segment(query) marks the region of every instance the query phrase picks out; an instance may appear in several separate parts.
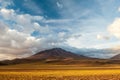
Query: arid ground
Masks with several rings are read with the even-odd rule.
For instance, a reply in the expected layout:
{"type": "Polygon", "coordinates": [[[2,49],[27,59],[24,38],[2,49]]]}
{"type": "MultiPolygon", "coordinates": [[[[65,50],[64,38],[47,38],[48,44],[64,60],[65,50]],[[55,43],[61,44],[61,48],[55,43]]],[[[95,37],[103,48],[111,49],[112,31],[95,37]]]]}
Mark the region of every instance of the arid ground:
{"type": "Polygon", "coordinates": [[[17,64],[17,65],[1,66],[0,69],[0,80],[119,80],[120,78],[120,69],[118,65],[117,67],[117,65],[113,67],[109,66],[93,67],[84,67],[77,65],[41,65],[33,64],[35,65],[31,64],[33,65],[27,64],[17,64]]]}

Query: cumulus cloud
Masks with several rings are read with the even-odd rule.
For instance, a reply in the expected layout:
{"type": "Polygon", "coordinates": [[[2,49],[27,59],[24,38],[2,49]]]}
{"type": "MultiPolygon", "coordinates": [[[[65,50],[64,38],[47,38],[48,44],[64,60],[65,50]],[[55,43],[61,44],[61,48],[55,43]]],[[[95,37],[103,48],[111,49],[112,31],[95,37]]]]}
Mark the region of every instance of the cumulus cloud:
{"type": "Polygon", "coordinates": [[[14,5],[12,1],[13,0],[0,0],[0,8],[4,8],[10,5],[14,5]]]}
{"type": "MultiPolygon", "coordinates": [[[[5,7],[1,7],[0,10],[0,58],[3,57],[2,59],[11,59],[20,57],[24,57],[29,56],[39,51],[55,47],[57,47],[70,44],[70,46],[72,46],[80,48],[82,42],[78,39],[81,37],[82,37],[80,28],[78,28],[79,24],[77,25],[72,16],[72,19],[67,18],[65,19],[49,19],[49,20],[42,16],[37,15],[33,15],[29,14],[21,13],[20,12],[13,9],[7,8],[6,6],[11,4],[11,2],[8,4],[7,2],[5,7]],[[60,24],[61,25],[53,26],[56,24],[60,24]],[[35,35],[40,35],[37,37],[33,35],[35,35]],[[9,57],[7,56],[5,55],[9,55],[9,57]],[[69,25],[64,25],[67,24],[69,25]],[[78,26],[75,26],[76,25],[78,26]]],[[[30,1],[30,3],[22,4],[28,8],[32,8],[28,5],[37,5],[30,1]]],[[[33,7],[32,12],[36,12],[39,10],[38,6],[34,6],[36,7],[33,7]]],[[[61,8],[64,6],[59,2],[56,3],[59,8],[61,8]]],[[[72,12],[75,12],[73,11],[77,9],[75,8],[74,8],[72,12]]],[[[76,23],[81,23],[79,20],[78,20],[79,22],[76,23]]],[[[4,1],[5,0],[0,0],[0,1],[4,1]]],[[[82,22],[86,22],[86,20],[82,22]]],[[[76,12],[75,14],[72,15],[76,15],[76,12]]],[[[41,12],[42,11],[38,12],[41,13],[41,12]]],[[[78,18],[78,15],[76,17],[78,18]]],[[[26,1],[28,0],[24,0],[26,1]]],[[[84,39],[83,41],[85,41],[84,39]]]]}
{"type": "MultiPolygon", "coordinates": [[[[42,16],[35,16],[28,14],[20,14],[18,11],[18,13],[13,9],[8,9],[5,7],[4,7],[0,9],[0,17],[2,18],[0,22],[0,56],[3,56],[4,59],[10,59],[24,57],[29,56],[39,51],[55,47],[57,47],[63,44],[66,40],[66,39],[70,37],[67,32],[61,31],[56,32],[57,30],[57,28],[46,25],[45,26],[41,26],[40,22],[48,23],[51,22],[61,22],[61,19],[60,21],[54,20],[47,20],[42,16]],[[32,36],[32,33],[36,31],[40,32],[39,37],[32,36]],[[11,22],[13,23],[8,23],[6,22],[11,22]],[[5,56],[8,55],[9,55],[9,57],[5,56]],[[12,25],[12,29],[11,27],[12,25]]],[[[63,22],[69,20],[62,20],[63,22]]]]}
{"type": "Polygon", "coordinates": [[[14,15],[14,10],[13,9],[7,10],[9,9],[2,8],[0,11],[2,16],[7,19],[11,19],[10,18],[12,19],[15,14],[14,15]]]}
{"type": "Polygon", "coordinates": [[[20,14],[16,13],[13,9],[9,9],[3,8],[0,10],[0,14],[4,20],[8,20],[13,22],[17,24],[14,24],[14,28],[19,31],[20,30],[25,33],[32,33],[34,30],[34,26],[33,28],[34,25],[32,24],[36,21],[40,21],[44,18],[41,16],[32,16],[28,14],[20,14]]]}
{"type": "Polygon", "coordinates": [[[33,23],[34,27],[34,30],[39,31],[41,33],[50,33],[51,32],[48,26],[44,26],[44,27],[39,24],[40,23],[35,22],[33,23]]]}
{"type": "MultiPolygon", "coordinates": [[[[1,22],[0,23],[0,28],[1,28],[0,30],[2,29],[2,31],[0,31],[0,57],[1,56],[6,56],[6,58],[3,59],[11,59],[19,57],[20,59],[20,57],[24,57],[29,56],[38,51],[39,51],[50,48],[52,47],[52,43],[55,43],[56,44],[60,42],[61,41],[57,40],[57,38],[52,39],[54,38],[52,38],[53,36],[45,38],[36,38],[32,36],[29,34],[21,32],[16,31],[18,30],[12,29],[11,29],[6,25],[1,22]],[[9,55],[9,57],[8,57],[5,55],[9,55]]],[[[61,38],[65,35],[61,33],[58,38],[62,37],[61,38]]]]}
{"type": "Polygon", "coordinates": [[[120,18],[116,18],[118,19],[115,19],[113,23],[108,26],[108,30],[111,34],[117,38],[119,38],[120,40],[120,18]]]}
{"type": "MultiPolygon", "coordinates": [[[[15,57],[15,54],[18,58],[19,57],[21,56],[17,56],[17,55],[21,55],[27,53],[29,53],[29,55],[32,54],[30,50],[30,48],[34,47],[34,43],[35,44],[39,42],[40,38],[39,40],[37,39],[36,39],[28,34],[22,33],[15,30],[13,30],[9,29],[7,25],[6,25],[1,22],[0,23],[0,28],[2,28],[2,31],[0,31],[0,54],[4,55],[8,55],[6,54],[10,55],[14,55],[15,57]]],[[[11,57],[12,59],[12,56],[11,57]]]]}

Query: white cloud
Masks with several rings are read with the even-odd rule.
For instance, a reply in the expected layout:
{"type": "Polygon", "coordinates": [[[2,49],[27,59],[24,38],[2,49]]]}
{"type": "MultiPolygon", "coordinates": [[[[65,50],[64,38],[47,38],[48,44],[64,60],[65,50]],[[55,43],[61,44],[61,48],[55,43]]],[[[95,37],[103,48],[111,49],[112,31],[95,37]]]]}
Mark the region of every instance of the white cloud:
{"type": "Polygon", "coordinates": [[[45,23],[66,23],[74,20],[72,19],[50,19],[48,20],[44,20],[45,23]]]}
{"type": "Polygon", "coordinates": [[[56,3],[59,8],[63,8],[63,5],[58,2],[56,3]]]}
{"type": "Polygon", "coordinates": [[[28,56],[36,52],[58,46],[63,45],[66,40],[67,39],[71,36],[65,33],[67,32],[55,32],[53,31],[58,28],[55,27],[49,26],[48,25],[44,26],[41,26],[39,22],[45,22],[43,23],[50,22],[60,22],[69,21],[67,20],[56,20],[48,21],[50,20],[45,20],[45,18],[41,16],[33,16],[29,14],[21,14],[17,13],[14,9],[1,8],[0,11],[0,15],[2,18],[0,22],[0,55],[5,56],[7,57],[3,59],[10,59],[11,59],[19,57],[23,57],[28,56]],[[33,36],[31,36],[31,32],[32,33],[35,31],[39,31],[41,33],[40,36],[41,37],[36,38],[33,36]],[[12,21],[13,23],[11,24],[7,23],[7,21],[12,21]],[[13,28],[12,30],[10,27],[11,25],[13,28]],[[5,55],[9,55],[9,58],[7,56],[5,55]],[[42,36],[43,35],[45,36],[42,36]]]}
{"type": "Polygon", "coordinates": [[[41,33],[48,33],[53,32],[49,30],[51,29],[47,26],[44,26],[44,27],[39,24],[40,23],[35,22],[33,23],[34,27],[35,30],[40,32],[41,33]]]}
{"type": "Polygon", "coordinates": [[[30,0],[24,0],[25,2],[24,1],[23,6],[27,8],[31,11],[38,14],[42,14],[42,9],[38,6],[37,5],[34,1],[30,0]],[[31,6],[32,6],[32,7],[31,8],[31,6]]]}
{"type": "Polygon", "coordinates": [[[0,10],[1,15],[6,19],[10,19],[14,18],[14,16],[15,14],[13,9],[8,9],[10,10],[3,8],[0,10]]]}
{"type": "MultiPolygon", "coordinates": [[[[1,29],[0,34],[0,55],[4,56],[5,57],[6,56],[4,59],[10,59],[24,57],[29,56],[34,53],[42,50],[48,49],[54,47],[56,47],[62,45],[62,43],[64,43],[67,38],[67,34],[63,32],[58,33],[54,34],[52,33],[46,36],[38,38],[36,38],[32,36],[28,33],[20,32],[14,29],[10,29],[8,25],[6,25],[2,22],[0,22],[0,31],[1,29]],[[7,57],[6,55],[9,55],[9,57],[7,57]]],[[[34,23],[35,26],[41,26],[37,23],[34,23]]],[[[42,29],[43,31],[45,30],[43,29],[42,29]]],[[[38,28],[40,27],[35,27],[38,28]]]]}
{"type": "Polygon", "coordinates": [[[67,34],[65,32],[61,32],[57,35],[62,38],[67,34]]]}
{"type": "Polygon", "coordinates": [[[120,18],[116,18],[118,19],[115,19],[113,23],[108,26],[108,31],[114,36],[120,39],[120,18]]]}
{"type": "Polygon", "coordinates": [[[4,8],[10,5],[14,5],[13,2],[13,0],[0,0],[0,8],[4,8]]]}
{"type": "Polygon", "coordinates": [[[12,58],[11,55],[5,54],[0,54],[0,60],[7,60],[8,59],[9,60],[14,59],[12,55],[12,58]]]}
{"type": "Polygon", "coordinates": [[[109,40],[110,38],[111,37],[100,35],[102,34],[99,34],[95,37],[99,40],[109,40]]]}
{"type": "Polygon", "coordinates": [[[34,31],[34,27],[32,26],[34,26],[34,22],[37,21],[42,21],[43,17],[41,16],[32,16],[28,14],[20,14],[16,13],[13,9],[9,9],[3,8],[0,10],[0,15],[4,18],[2,19],[12,21],[17,24],[14,24],[14,29],[18,30],[19,32],[21,28],[21,30],[22,32],[27,33],[32,33],[34,31]]]}
{"type": "MultiPolygon", "coordinates": [[[[0,17],[3,19],[0,19],[3,22],[0,22],[0,55],[4,57],[4,59],[12,59],[12,58],[29,56],[30,55],[36,52],[47,49],[55,47],[58,47],[65,44],[66,45],[67,45],[79,48],[84,47],[92,47],[95,41],[93,41],[93,43],[87,40],[87,39],[91,37],[93,35],[87,35],[85,38],[84,36],[81,40],[81,33],[84,26],[82,25],[91,23],[94,24],[94,23],[98,25],[97,20],[92,18],[93,19],[87,20],[82,20],[78,19],[79,17],[89,14],[89,10],[86,10],[79,16],[78,17],[79,11],[76,14],[75,10],[79,10],[80,9],[77,7],[75,7],[70,10],[70,7],[71,5],[75,6],[71,1],[70,5],[67,2],[63,4],[68,4],[67,8],[69,9],[68,12],[72,14],[70,14],[72,19],[50,19],[48,20],[46,19],[42,16],[38,16],[27,14],[23,14],[18,11],[17,12],[13,9],[7,9],[6,7],[2,8],[0,8],[0,17]],[[39,37],[36,38],[36,37],[30,35],[35,31],[39,31],[39,37]],[[54,26],[54,24],[59,24],[61,25],[54,26]],[[48,24],[53,24],[52,26],[48,24]],[[5,55],[9,55],[9,58],[7,56],[5,55]],[[77,19],[74,19],[75,16],[77,19]],[[11,22],[12,23],[7,23],[7,22],[11,22]],[[72,17],[73,14],[74,17],[73,17],[72,17]],[[43,23],[43,25],[40,24],[43,23]],[[11,26],[12,28],[12,29],[10,28],[11,26]],[[74,11],[74,15],[73,13],[74,11]],[[6,24],[8,25],[5,25],[6,24]],[[67,24],[69,25],[66,25],[67,24]]],[[[37,12],[39,8],[36,6],[34,7],[35,4],[29,3],[23,5],[31,9],[30,4],[33,6],[33,10],[31,11],[37,12]]],[[[85,26],[84,30],[88,30],[91,29],[93,33],[94,30],[95,32],[93,25],[92,28],[88,26],[85,26]]],[[[62,8],[63,6],[62,4],[58,3],[56,3],[58,7],[62,8]]],[[[104,20],[102,19],[98,19],[102,21],[104,20]]],[[[96,38],[91,38],[91,40],[92,40],[96,38]]],[[[66,16],[67,15],[68,17],[68,14],[64,15],[66,16]]],[[[62,13],[64,14],[63,11],[62,13]]],[[[24,0],[26,1],[28,0],[24,0]]],[[[101,35],[100,37],[102,37],[101,35]]]]}
{"type": "Polygon", "coordinates": [[[33,23],[35,30],[39,30],[40,29],[40,25],[36,22],[34,23],[33,23]]]}
{"type": "MultiPolygon", "coordinates": [[[[5,56],[7,57],[3,59],[10,59],[11,59],[19,57],[23,57],[33,54],[32,51],[33,48],[38,48],[38,50],[41,45],[41,42],[42,39],[38,38],[40,39],[35,39],[37,38],[33,37],[29,34],[23,33],[24,32],[19,32],[16,30],[9,29],[9,27],[3,23],[1,21],[0,24],[0,29],[1,27],[0,31],[1,29],[0,34],[0,55],[5,56]],[[7,56],[5,55],[9,55],[9,58],[7,56]]],[[[43,44],[48,44],[46,43],[42,43],[43,44]]],[[[41,51],[43,48],[41,47],[41,51]]]]}
{"type": "Polygon", "coordinates": [[[120,11],[120,6],[118,9],[119,13],[120,11]]]}
{"type": "Polygon", "coordinates": [[[1,22],[0,23],[0,36],[4,34],[4,31],[5,33],[8,29],[6,25],[1,22]]]}

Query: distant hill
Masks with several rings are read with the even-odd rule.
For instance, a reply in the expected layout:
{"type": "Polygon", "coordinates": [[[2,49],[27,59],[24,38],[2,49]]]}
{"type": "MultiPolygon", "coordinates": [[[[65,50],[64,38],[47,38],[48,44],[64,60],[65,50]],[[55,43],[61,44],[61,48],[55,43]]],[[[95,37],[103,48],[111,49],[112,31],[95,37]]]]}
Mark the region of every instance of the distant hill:
{"type": "Polygon", "coordinates": [[[114,56],[110,59],[119,60],[120,60],[120,54],[114,56]]]}
{"type": "Polygon", "coordinates": [[[85,57],[87,56],[80,55],[67,51],[60,48],[55,48],[51,49],[39,52],[34,55],[31,56],[26,59],[30,59],[43,60],[47,60],[60,59],[58,60],[67,59],[89,59],[89,57],[85,57]]]}
{"type": "Polygon", "coordinates": [[[79,63],[78,60],[87,60],[91,59],[92,61],[93,58],[88,57],[81,55],[76,54],[62,49],[60,48],[52,48],[54,49],[45,50],[37,53],[29,57],[20,59],[9,60],[1,61],[0,64],[5,65],[13,64],[28,63],[38,62],[43,63],[48,63],[52,62],[53,63],[57,63],[62,64],[68,62],[66,63],[70,62],[74,62],[71,64],[75,63],[79,63]]]}
{"type": "MultiPolygon", "coordinates": [[[[31,56],[26,58],[18,59],[10,60],[0,61],[0,65],[5,65],[20,64],[25,64],[23,63],[28,64],[32,64],[36,63],[36,65],[52,64],[53,66],[53,64],[57,65],[55,64],[62,65],[74,65],[89,66],[103,66],[109,64],[120,64],[119,60],[120,62],[120,60],[105,59],[101,59],[88,57],[81,55],[70,52],[60,48],[52,48],[54,49],[45,50],[37,53],[31,56]]],[[[113,59],[115,58],[116,59],[120,59],[120,55],[115,56],[117,57],[113,57],[113,59]]]]}

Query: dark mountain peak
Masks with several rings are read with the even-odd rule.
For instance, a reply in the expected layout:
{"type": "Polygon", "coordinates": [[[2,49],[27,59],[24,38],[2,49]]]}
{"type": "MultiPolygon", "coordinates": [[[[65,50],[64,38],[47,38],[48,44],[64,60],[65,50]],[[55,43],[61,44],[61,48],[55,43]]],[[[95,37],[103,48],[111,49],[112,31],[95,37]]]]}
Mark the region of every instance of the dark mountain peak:
{"type": "Polygon", "coordinates": [[[55,48],[47,50],[46,50],[36,53],[36,54],[29,57],[27,58],[30,59],[65,59],[69,58],[74,59],[86,59],[87,58],[87,59],[89,58],[84,56],[76,54],[75,54],[71,52],[65,50],[61,48],[55,48]]]}
{"type": "Polygon", "coordinates": [[[64,49],[60,48],[51,48],[53,49],[45,50],[46,51],[66,51],[64,49]]]}
{"type": "Polygon", "coordinates": [[[64,49],[60,48],[53,48],[51,49],[46,50],[42,51],[41,51],[35,54],[36,55],[38,55],[44,53],[53,53],[53,54],[57,52],[66,51],[64,49]]]}

